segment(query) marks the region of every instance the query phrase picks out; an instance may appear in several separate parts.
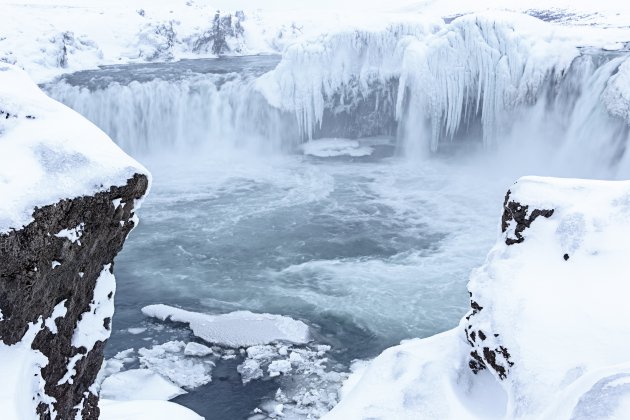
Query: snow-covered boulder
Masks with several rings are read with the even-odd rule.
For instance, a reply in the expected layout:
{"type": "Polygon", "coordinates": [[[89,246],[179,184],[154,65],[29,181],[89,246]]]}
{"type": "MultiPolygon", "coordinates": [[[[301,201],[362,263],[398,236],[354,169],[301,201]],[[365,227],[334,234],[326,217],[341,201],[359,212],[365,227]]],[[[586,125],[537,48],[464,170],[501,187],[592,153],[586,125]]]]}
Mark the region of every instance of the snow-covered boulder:
{"type": "Polygon", "coordinates": [[[54,418],[67,419],[75,418],[94,419],[99,417],[98,388],[94,383],[103,360],[103,348],[110,334],[114,306],[115,280],[113,274],[113,259],[121,249],[127,236],[137,223],[135,212],[149,185],[149,173],[116,146],[102,131],[73,111],[49,98],[17,67],[0,63],[0,370],[2,377],[0,388],[0,409],[4,419],[54,418]]]}
{"type": "Polygon", "coordinates": [[[500,235],[483,266],[473,271],[468,287],[471,295],[471,310],[454,330],[426,339],[409,341],[386,351],[364,368],[354,373],[344,388],[341,402],[328,416],[332,419],[376,418],[415,419],[431,418],[452,419],[528,418],[545,419],[594,418],[600,419],[627,418],[630,414],[630,328],[627,307],[630,285],[627,279],[630,263],[628,256],[630,231],[630,182],[524,177],[512,186],[505,199],[500,235]]]}

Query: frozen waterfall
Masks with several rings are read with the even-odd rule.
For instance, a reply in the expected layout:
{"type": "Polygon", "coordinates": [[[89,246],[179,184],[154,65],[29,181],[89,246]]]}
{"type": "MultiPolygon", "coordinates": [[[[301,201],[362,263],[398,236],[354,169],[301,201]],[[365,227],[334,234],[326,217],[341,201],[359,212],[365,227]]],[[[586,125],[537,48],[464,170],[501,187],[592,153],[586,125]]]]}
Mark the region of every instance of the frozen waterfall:
{"type": "Polygon", "coordinates": [[[174,63],[115,66],[72,74],[44,87],[54,97],[88,117],[131,153],[186,151],[219,153],[223,150],[262,152],[293,152],[304,140],[322,138],[356,138],[387,135],[397,138],[399,154],[411,157],[473,146],[510,153],[518,149],[520,155],[538,155],[587,167],[616,166],[627,167],[626,147],[629,135],[627,105],[630,100],[628,51],[606,51],[598,47],[585,48],[576,34],[529,16],[497,13],[462,16],[447,24],[429,19],[383,24],[381,28],[358,29],[319,36],[290,46],[282,56],[258,56],[211,60],[186,60],[174,63]],[[553,146],[553,157],[547,153],[553,146]]]}

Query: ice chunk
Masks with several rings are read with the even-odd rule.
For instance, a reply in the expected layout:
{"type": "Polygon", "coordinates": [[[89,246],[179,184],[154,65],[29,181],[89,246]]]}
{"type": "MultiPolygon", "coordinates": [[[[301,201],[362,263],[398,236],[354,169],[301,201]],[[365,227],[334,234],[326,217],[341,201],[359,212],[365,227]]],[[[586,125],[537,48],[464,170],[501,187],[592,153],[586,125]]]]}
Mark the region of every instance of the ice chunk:
{"type": "Polygon", "coordinates": [[[368,156],[372,154],[373,148],[366,146],[361,146],[358,141],[354,140],[335,138],[327,139],[312,140],[302,145],[302,148],[305,155],[310,155],[318,157],[327,157],[346,156],[357,157],[368,156]]]}
{"type": "Polygon", "coordinates": [[[237,367],[237,370],[241,376],[243,384],[246,384],[252,380],[262,378],[264,374],[258,361],[254,359],[247,359],[237,367]]]}
{"type": "Polygon", "coordinates": [[[268,368],[268,370],[270,377],[273,377],[288,373],[292,369],[290,360],[276,360],[271,362],[268,368]]]}
{"type": "Polygon", "coordinates": [[[188,324],[195,335],[209,343],[221,345],[228,347],[244,347],[281,341],[296,343],[307,343],[310,339],[309,329],[307,325],[300,321],[284,316],[268,314],[258,314],[247,311],[239,311],[221,315],[211,315],[187,311],[177,308],[160,304],[143,307],[142,311],[145,315],[157,318],[164,321],[169,320],[188,324]]]}
{"type": "Polygon", "coordinates": [[[213,354],[212,349],[204,345],[194,342],[189,342],[186,346],[184,350],[184,354],[188,356],[200,356],[200,357],[209,355],[213,354]]]}
{"type": "Polygon", "coordinates": [[[178,386],[190,389],[203,385],[211,381],[211,373],[214,363],[202,359],[198,357],[187,357],[184,353],[186,345],[180,341],[173,341],[151,347],[150,349],[142,348],[138,350],[140,365],[157,373],[167,378],[178,386]]]}

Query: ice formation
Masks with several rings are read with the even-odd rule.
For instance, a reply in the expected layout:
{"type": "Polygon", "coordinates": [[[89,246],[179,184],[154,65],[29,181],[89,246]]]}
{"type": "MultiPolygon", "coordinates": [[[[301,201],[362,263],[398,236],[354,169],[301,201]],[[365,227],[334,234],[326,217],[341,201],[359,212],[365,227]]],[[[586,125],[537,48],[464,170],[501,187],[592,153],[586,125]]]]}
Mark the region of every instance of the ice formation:
{"type": "Polygon", "coordinates": [[[425,118],[429,121],[431,149],[435,151],[441,138],[452,139],[458,131],[470,119],[480,115],[484,141],[487,145],[497,140],[498,118],[508,116],[510,110],[521,104],[535,101],[544,83],[565,73],[570,64],[578,54],[577,43],[566,35],[558,34],[560,29],[529,16],[492,13],[459,17],[431,39],[416,41],[406,50],[399,87],[397,115],[401,119],[406,111],[406,118],[425,118]],[[408,109],[404,110],[406,100],[408,109]]]}
{"type": "Polygon", "coordinates": [[[299,344],[310,342],[310,335],[308,326],[302,322],[284,316],[268,314],[257,314],[246,311],[239,311],[221,315],[210,315],[187,311],[181,309],[160,304],[147,306],[141,309],[145,315],[167,321],[180,322],[188,324],[195,335],[209,343],[230,347],[244,347],[262,344],[267,344],[278,341],[284,341],[299,344]]]}
{"type": "Polygon", "coordinates": [[[275,70],[261,77],[258,82],[258,88],[272,105],[284,110],[294,112],[301,132],[311,139],[317,126],[321,126],[325,108],[332,99],[333,95],[341,95],[339,101],[341,105],[354,99],[368,96],[369,90],[378,85],[386,84],[399,76],[405,45],[412,38],[422,38],[440,29],[439,20],[430,18],[424,19],[413,18],[393,23],[378,21],[366,27],[326,34],[291,46],[283,53],[283,60],[275,70]]]}

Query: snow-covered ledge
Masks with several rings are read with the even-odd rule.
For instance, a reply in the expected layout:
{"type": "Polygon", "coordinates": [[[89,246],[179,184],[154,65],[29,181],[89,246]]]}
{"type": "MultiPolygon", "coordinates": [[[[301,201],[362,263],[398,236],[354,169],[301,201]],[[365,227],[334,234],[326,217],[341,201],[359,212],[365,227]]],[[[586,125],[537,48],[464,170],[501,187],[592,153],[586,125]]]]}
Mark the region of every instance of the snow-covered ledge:
{"type": "Polygon", "coordinates": [[[506,196],[499,238],[482,266],[473,272],[468,286],[471,296],[471,309],[456,329],[426,339],[410,340],[386,351],[369,364],[359,365],[344,387],[340,404],[328,415],[328,419],[386,418],[407,419],[451,419],[534,418],[538,419],[625,418],[630,407],[630,334],[628,303],[630,296],[630,182],[524,177],[513,186],[506,196]]]}
{"type": "Polygon", "coordinates": [[[0,373],[0,409],[2,419],[95,419],[99,416],[98,389],[94,382],[103,362],[103,348],[110,334],[115,286],[112,261],[138,220],[134,213],[149,187],[149,173],[121,150],[98,128],[68,108],[50,99],[18,68],[0,62],[0,373]]]}

